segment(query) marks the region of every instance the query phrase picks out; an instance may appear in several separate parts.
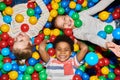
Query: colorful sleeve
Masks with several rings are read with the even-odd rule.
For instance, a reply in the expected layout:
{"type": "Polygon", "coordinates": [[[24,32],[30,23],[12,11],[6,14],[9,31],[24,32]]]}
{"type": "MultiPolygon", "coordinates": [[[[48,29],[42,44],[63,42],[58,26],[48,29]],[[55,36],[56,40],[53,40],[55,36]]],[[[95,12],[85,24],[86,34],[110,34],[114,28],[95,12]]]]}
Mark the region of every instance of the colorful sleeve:
{"type": "Polygon", "coordinates": [[[74,66],[78,67],[79,66],[83,64],[85,62],[83,60],[79,62],[80,61],[78,61],[76,56],[73,57],[74,66]]]}

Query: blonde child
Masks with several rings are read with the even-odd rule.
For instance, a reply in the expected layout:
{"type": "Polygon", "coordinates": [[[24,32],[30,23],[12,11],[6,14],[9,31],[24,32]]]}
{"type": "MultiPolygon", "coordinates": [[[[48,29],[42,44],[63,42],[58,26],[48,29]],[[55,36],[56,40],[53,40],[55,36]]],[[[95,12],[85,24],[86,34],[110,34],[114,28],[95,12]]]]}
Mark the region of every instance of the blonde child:
{"type": "Polygon", "coordinates": [[[76,28],[74,25],[74,20],[70,17],[67,15],[61,15],[57,16],[53,22],[53,25],[58,28],[62,29],[71,28],[73,31],[73,35],[78,39],[85,40],[95,44],[106,49],[108,49],[112,51],[113,51],[116,56],[120,57],[120,46],[116,44],[113,41],[112,43],[113,37],[111,34],[108,35],[106,39],[104,39],[98,36],[97,33],[102,30],[104,30],[104,27],[107,25],[112,25],[114,29],[119,26],[120,26],[120,20],[116,21],[112,21],[111,23],[107,23],[102,21],[98,19],[93,17],[93,15],[103,10],[114,1],[116,0],[100,0],[96,5],[86,10],[80,12],[79,11],[80,19],[82,22],[83,23],[81,27],[80,28],[76,28]]]}
{"type": "Polygon", "coordinates": [[[73,40],[71,40],[68,36],[64,35],[60,36],[57,36],[54,42],[53,43],[54,48],[56,52],[55,54],[56,58],[50,57],[46,50],[46,46],[47,42],[45,39],[39,46],[39,51],[42,59],[46,64],[46,69],[48,76],[48,80],[72,80],[73,74],[74,76],[75,69],[83,63],[82,59],[83,59],[88,50],[88,49],[87,45],[79,41],[76,41],[76,42],[79,46],[80,50],[81,51],[77,53],[76,56],[72,57],[70,57],[73,50],[73,40]]]}

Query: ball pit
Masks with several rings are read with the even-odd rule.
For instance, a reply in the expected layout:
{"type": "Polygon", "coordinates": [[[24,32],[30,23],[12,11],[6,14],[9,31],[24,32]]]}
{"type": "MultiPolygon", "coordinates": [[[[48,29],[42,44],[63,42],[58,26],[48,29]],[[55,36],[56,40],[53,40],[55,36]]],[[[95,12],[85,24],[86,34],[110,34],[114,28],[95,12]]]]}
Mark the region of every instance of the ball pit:
{"type": "MultiPolygon", "coordinates": [[[[1,38],[0,45],[0,80],[46,80],[47,76],[46,71],[42,64],[41,57],[37,51],[38,49],[38,45],[43,41],[41,40],[45,39],[50,41],[49,45],[48,43],[46,49],[47,50],[50,56],[54,57],[55,53],[52,42],[55,40],[56,36],[65,34],[69,36],[74,40],[74,37],[71,29],[67,29],[63,31],[58,29],[51,30],[52,23],[51,23],[54,18],[59,14],[60,15],[67,14],[74,19],[75,24],[74,24],[77,28],[84,24],[82,22],[79,18],[78,12],[89,8],[95,5],[100,0],[88,0],[90,1],[84,0],[75,0],[71,1],[67,0],[43,0],[47,7],[50,13],[50,14],[49,18],[44,27],[37,36],[37,37],[31,39],[32,43],[35,44],[35,48],[32,54],[32,57],[27,60],[25,65],[18,65],[16,61],[15,62],[16,57],[15,56],[11,51],[12,46],[14,42],[14,39],[10,37],[11,36],[7,34],[10,29],[9,23],[10,24],[12,20],[12,18],[11,17],[14,11],[11,6],[9,7],[12,2],[12,0],[4,0],[4,2],[0,2],[0,10],[4,16],[3,19],[6,24],[0,24],[0,40],[1,38]]],[[[80,66],[76,70],[72,80],[120,80],[120,66],[118,62],[117,57],[113,55],[113,53],[109,51],[105,51],[101,48],[93,44],[92,45],[88,44],[87,44],[89,47],[89,51],[85,58],[84,57],[85,63],[80,66]]],[[[29,22],[33,25],[35,25],[40,17],[40,15],[42,12],[39,6],[37,6],[33,3],[31,2],[27,4],[28,11],[27,9],[26,13],[29,17],[29,22]]],[[[113,21],[113,20],[120,19],[120,8],[114,8],[113,11],[103,11],[97,15],[96,19],[97,18],[98,18],[103,21],[109,23],[113,21]]],[[[99,32],[98,35],[99,36],[105,39],[106,38],[108,34],[112,34],[114,38],[115,39],[119,40],[120,38],[120,29],[118,28],[114,30],[112,26],[108,25],[103,29],[104,31],[99,32]]],[[[19,23],[25,22],[24,21],[24,15],[18,13],[15,17],[15,21],[19,23]]],[[[80,52],[78,44],[74,44],[74,50],[71,56],[72,57],[76,55],[76,52],[80,52]]],[[[25,24],[21,25],[21,31],[26,32],[28,31],[30,26],[26,25],[28,24],[25,24]]]]}

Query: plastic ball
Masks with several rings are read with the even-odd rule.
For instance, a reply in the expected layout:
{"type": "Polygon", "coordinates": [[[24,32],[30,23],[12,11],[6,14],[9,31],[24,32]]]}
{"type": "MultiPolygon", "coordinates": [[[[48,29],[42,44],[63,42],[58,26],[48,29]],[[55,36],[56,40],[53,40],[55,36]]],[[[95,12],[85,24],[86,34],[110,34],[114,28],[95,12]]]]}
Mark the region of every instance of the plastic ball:
{"type": "Polygon", "coordinates": [[[55,54],[55,49],[53,48],[49,48],[48,51],[47,51],[50,56],[54,56],[55,54]]]}
{"type": "Polygon", "coordinates": [[[113,30],[113,26],[109,25],[106,25],[104,29],[104,30],[107,34],[111,34],[113,30]]]}
{"type": "Polygon", "coordinates": [[[82,26],[83,23],[82,22],[80,19],[76,19],[74,22],[74,26],[78,28],[82,26]]]}
{"type": "Polygon", "coordinates": [[[75,19],[79,19],[79,15],[76,11],[74,14],[73,12],[72,19],[77,20],[75,19]]]}
{"type": "Polygon", "coordinates": [[[114,39],[120,40],[120,28],[117,28],[113,30],[112,35],[114,39]]]}
{"type": "Polygon", "coordinates": [[[65,10],[65,13],[69,13],[70,10],[72,10],[68,7],[67,7],[63,10],[65,10]]]}
{"type": "Polygon", "coordinates": [[[29,18],[29,22],[33,25],[35,25],[37,22],[37,18],[34,16],[33,16],[29,18]]]}
{"type": "Polygon", "coordinates": [[[108,18],[110,14],[110,13],[106,11],[103,11],[98,14],[99,19],[103,20],[103,21],[108,19],[108,18]]]}
{"type": "Polygon", "coordinates": [[[41,43],[42,39],[38,37],[35,37],[34,42],[35,45],[39,45],[41,43]]]}
{"type": "Polygon", "coordinates": [[[105,75],[106,75],[110,72],[109,71],[108,67],[105,66],[101,68],[101,73],[105,75]]]}
{"type": "Polygon", "coordinates": [[[12,70],[18,71],[17,70],[20,68],[18,67],[19,65],[15,63],[13,64],[12,65],[12,70]]]}
{"type": "Polygon", "coordinates": [[[31,17],[32,15],[33,17],[35,13],[33,9],[32,8],[28,8],[30,9],[27,9],[27,15],[31,17]]]}
{"type": "Polygon", "coordinates": [[[26,70],[27,66],[25,65],[21,65],[23,66],[19,66],[19,69],[22,73],[23,72],[26,70]]]}
{"type": "Polygon", "coordinates": [[[33,51],[32,57],[36,59],[37,61],[40,57],[39,53],[35,51],[34,53],[33,51]]]}
{"type": "Polygon", "coordinates": [[[70,1],[69,6],[71,9],[75,9],[76,5],[77,4],[73,1],[70,1]]]}
{"type": "Polygon", "coordinates": [[[74,10],[70,10],[68,14],[71,18],[73,14],[74,13],[76,12],[74,10]]]}
{"type": "Polygon", "coordinates": [[[50,12],[52,9],[52,5],[50,4],[48,4],[47,7],[50,12]]]}
{"type": "Polygon", "coordinates": [[[103,76],[99,76],[99,80],[105,80],[107,79],[103,76]]]}
{"type": "Polygon", "coordinates": [[[1,29],[2,32],[8,32],[10,28],[9,25],[5,24],[2,24],[0,29],[1,29]]]}
{"type": "Polygon", "coordinates": [[[65,8],[68,7],[69,3],[67,0],[62,0],[61,3],[61,7],[65,8]]]}
{"type": "Polygon", "coordinates": [[[93,52],[89,52],[85,57],[85,59],[86,63],[87,63],[92,66],[98,63],[98,58],[97,54],[93,52]]]}
{"type": "Polygon", "coordinates": [[[11,53],[10,52],[9,48],[2,48],[1,53],[3,56],[7,56],[11,53]]]}
{"type": "Polygon", "coordinates": [[[9,38],[9,34],[6,32],[5,32],[1,34],[1,39],[5,41],[7,41],[9,38]]]}
{"type": "Polygon", "coordinates": [[[38,6],[36,6],[35,9],[34,9],[36,14],[41,14],[42,12],[41,8],[38,6]]]}
{"type": "Polygon", "coordinates": [[[88,0],[84,0],[83,4],[82,2],[82,6],[83,8],[87,7],[88,2],[86,1],[88,0]]]}
{"type": "Polygon", "coordinates": [[[97,34],[98,36],[104,39],[106,39],[107,35],[105,31],[99,31],[97,34]]]}
{"type": "Polygon", "coordinates": [[[29,65],[33,66],[34,65],[35,65],[37,61],[33,58],[29,58],[28,61],[29,65]]]}
{"type": "Polygon", "coordinates": [[[34,69],[38,72],[42,71],[43,69],[43,68],[42,64],[38,63],[36,65],[35,63],[34,69]]]}
{"type": "Polygon", "coordinates": [[[4,48],[8,46],[7,42],[3,40],[1,40],[0,43],[0,47],[3,48],[4,48]]]}
{"type": "Polygon", "coordinates": [[[89,80],[99,80],[97,76],[91,76],[89,80]]]}
{"type": "Polygon", "coordinates": [[[89,80],[89,75],[87,73],[83,73],[82,75],[82,79],[85,80],[89,80]]]}
{"type": "Polygon", "coordinates": [[[9,75],[7,74],[3,74],[0,78],[2,80],[9,80],[9,75]]]}
{"type": "Polygon", "coordinates": [[[15,17],[16,22],[20,23],[24,21],[24,18],[22,14],[17,14],[15,17]]]}
{"type": "Polygon", "coordinates": [[[58,7],[58,14],[61,14],[59,15],[64,14],[65,11],[64,8],[60,7],[59,9],[58,7]]]}
{"type": "Polygon", "coordinates": [[[3,2],[0,2],[0,11],[1,11],[5,10],[6,6],[7,5],[3,2]]]}
{"type": "Polygon", "coordinates": [[[27,4],[27,8],[31,8],[34,9],[35,7],[35,6],[34,2],[30,2],[27,4]]]}
{"type": "Polygon", "coordinates": [[[83,79],[79,76],[81,75],[74,75],[72,79],[73,80],[81,80],[83,79]]]}
{"type": "Polygon", "coordinates": [[[21,80],[31,80],[31,75],[27,74],[25,74],[24,76],[23,74],[23,79],[21,80]]]}
{"type": "Polygon", "coordinates": [[[77,3],[82,4],[84,1],[85,0],[77,0],[77,3]]]}
{"type": "Polygon", "coordinates": [[[4,0],[5,4],[7,5],[11,5],[12,4],[12,0],[4,0]]]}
{"type": "Polygon", "coordinates": [[[34,72],[34,68],[32,66],[28,66],[26,69],[26,73],[28,74],[32,74],[34,72]]]}
{"type": "Polygon", "coordinates": [[[50,15],[51,17],[55,17],[59,14],[58,13],[57,11],[53,9],[53,10],[50,11],[50,15]]]}
{"type": "Polygon", "coordinates": [[[53,31],[53,35],[57,36],[60,35],[60,30],[58,29],[54,29],[53,31]]]}
{"type": "Polygon", "coordinates": [[[114,80],[116,76],[114,73],[110,72],[108,75],[108,78],[112,80],[114,80]]]}
{"type": "Polygon", "coordinates": [[[14,38],[8,38],[7,42],[9,46],[12,46],[14,43],[14,38]]]}
{"type": "Polygon", "coordinates": [[[29,28],[29,25],[27,24],[22,24],[21,27],[21,31],[24,32],[28,32],[29,28]]]}
{"type": "Polygon", "coordinates": [[[5,57],[3,60],[4,63],[8,63],[6,62],[11,63],[12,60],[8,57],[5,57]]]}
{"type": "Polygon", "coordinates": [[[107,20],[104,21],[108,23],[109,23],[113,21],[113,16],[110,14],[107,20]]]}
{"type": "Polygon", "coordinates": [[[61,1],[62,0],[55,0],[56,3],[57,1],[57,3],[61,1]]]}
{"type": "Polygon", "coordinates": [[[96,4],[94,2],[90,1],[88,3],[88,8],[92,7],[96,4]]]}
{"type": "Polygon", "coordinates": [[[50,23],[52,22],[46,22],[45,27],[46,28],[50,28],[52,24],[50,23]]]}
{"type": "Polygon", "coordinates": [[[3,70],[8,71],[10,71],[12,68],[12,64],[10,63],[5,63],[3,66],[3,70]]]}
{"type": "Polygon", "coordinates": [[[45,73],[41,73],[39,76],[40,79],[43,80],[47,80],[47,74],[45,73]]]}
{"type": "Polygon", "coordinates": [[[74,47],[74,51],[78,51],[79,49],[79,48],[78,44],[74,44],[73,47],[74,47]]]}
{"type": "Polygon", "coordinates": [[[51,30],[49,28],[45,28],[43,31],[44,35],[50,35],[51,30]]]}
{"type": "Polygon", "coordinates": [[[113,12],[112,14],[114,20],[115,18],[115,20],[120,18],[120,16],[119,12],[113,12]]]}
{"type": "Polygon", "coordinates": [[[58,2],[57,4],[56,2],[52,4],[52,9],[56,9],[55,10],[59,8],[58,2]]]}
{"type": "Polygon", "coordinates": [[[83,71],[79,69],[76,69],[75,73],[76,75],[80,75],[80,77],[83,73],[83,71]]]}
{"type": "Polygon", "coordinates": [[[48,48],[53,48],[53,44],[52,43],[48,43],[46,46],[46,50],[50,49],[48,48]]]}
{"type": "Polygon", "coordinates": [[[6,7],[5,9],[5,13],[8,15],[12,15],[13,13],[13,9],[10,7],[6,7]]]}
{"type": "Polygon", "coordinates": [[[12,19],[11,17],[6,15],[6,16],[3,17],[4,22],[8,24],[11,23],[12,19]]]}
{"type": "Polygon", "coordinates": [[[120,74],[120,68],[115,68],[114,71],[115,74],[118,75],[120,74]]]}
{"type": "Polygon", "coordinates": [[[14,71],[10,71],[8,74],[10,79],[12,80],[16,80],[18,76],[18,72],[14,71]]]}
{"type": "Polygon", "coordinates": [[[49,42],[54,42],[54,41],[56,37],[55,35],[51,35],[49,40],[51,41],[49,42]]]}
{"type": "Polygon", "coordinates": [[[22,80],[23,76],[23,74],[19,74],[17,80],[22,80]]]}
{"type": "Polygon", "coordinates": [[[80,4],[76,4],[76,8],[75,9],[76,11],[80,11],[82,7],[80,4]]]}

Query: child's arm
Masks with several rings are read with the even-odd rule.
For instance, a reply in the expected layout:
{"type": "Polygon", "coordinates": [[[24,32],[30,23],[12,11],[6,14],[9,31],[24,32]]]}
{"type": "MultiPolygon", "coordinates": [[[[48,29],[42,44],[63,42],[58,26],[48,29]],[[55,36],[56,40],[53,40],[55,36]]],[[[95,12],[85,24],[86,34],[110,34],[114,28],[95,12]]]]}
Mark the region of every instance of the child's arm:
{"type": "Polygon", "coordinates": [[[50,58],[50,57],[46,50],[45,49],[47,41],[45,40],[44,40],[40,43],[39,48],[39,52],[42,59],[46,64],[49,60],[50,58]]]}
{"type": "Polygon", "coordinates": [[[96,5],[88,9],[83,11],[83,13],[87,13],[88,14],[93,15],[103,10],[108,6],[114,1],[116,0],[100,0],[96,5]]]}
{"type": "Polygon", "coordinates": [[[88,50],[88,48],[86,44],[82,42],[78,41],[77,42],[78,46],[79,44],[80,51],[81,52],[77,53],[77,60],[80,62],[84,57],[88,50]]]}

